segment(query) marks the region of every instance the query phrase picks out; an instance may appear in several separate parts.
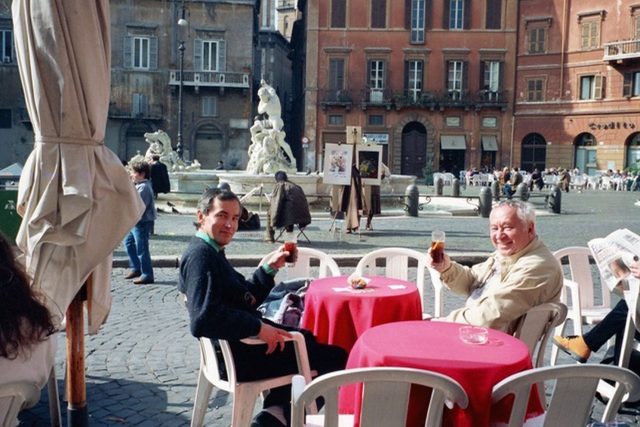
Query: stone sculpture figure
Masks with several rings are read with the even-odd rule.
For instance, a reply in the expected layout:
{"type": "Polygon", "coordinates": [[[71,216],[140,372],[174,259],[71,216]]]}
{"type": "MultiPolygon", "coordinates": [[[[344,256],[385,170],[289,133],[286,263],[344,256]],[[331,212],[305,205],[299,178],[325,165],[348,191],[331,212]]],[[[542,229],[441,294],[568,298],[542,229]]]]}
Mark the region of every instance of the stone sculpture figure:
{"type": "Polygon", "coordinates": [[[150,133],[144,133],[145,140],[150,145],[144,156],[139,153],[130,160],[129,163],[138,160],[143,160],[147,162],[151,161],[154,155],[160,156],[160,162],[164,163],[170,171],[190,171],[199,170],[201,167],[200,163],[195,159],[189,164],[185,163],[177,154],[173,149],[171,144],[171,140],[167,133],[161,130],[150,133]]]}
{"type": "Polygon", "coordinates": [[[261,116],[256,117],[250,131],[252,143],[248,149],[249,159],[246,171],[252,173],[272,174],[280,170],[291,172],[296,172],[296,161],[290,147],[285,140],[286,133],[282,130],[284,125],[281,115],[281,106],[279,98],[274,88],[262,80],[258,95],[259,99],[258,112],[261,116]]]}

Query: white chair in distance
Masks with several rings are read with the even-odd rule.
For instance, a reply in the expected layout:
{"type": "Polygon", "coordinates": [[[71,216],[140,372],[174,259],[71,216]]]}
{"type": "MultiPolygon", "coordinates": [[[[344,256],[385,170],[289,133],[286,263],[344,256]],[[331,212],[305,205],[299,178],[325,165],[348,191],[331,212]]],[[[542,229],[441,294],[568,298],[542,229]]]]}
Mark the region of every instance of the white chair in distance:
{"type": "MultiPolygon", "coordinates": [[[[582,335],[582,324],[593,325],[601,321],[611,309],[611,298],[610,293],[603,280],[600,280],[601,290],[599,295],[600,303],[596,301],[595,289],[590,262],[591,250],[587,247],[576,246],[563,248],[554,252],[554,257],[561,262],[565,257],[568,261],[569,277],[565,277],[561,298],[561,302],[568,306],[566,320],[556,328],[554,335],[563,335],[567,324],[571,319],[574,335],[582,335]]],[[[555,364],[559,350],[557,346],[553,346],[551,354],[551,365],[555,364]]]]}
{"type": "MultiPolygon", "coordinates": [[[[318,273],[317,277],[339,276],[341,273],[339,267],[334,259],[328,254],[319,250],[305,247],[298,247],[298,258],[295,265],[286,267],[286,273],[289,279],[298,278],[311,278],[312,260],[317,260],[318,264],[318,273]]],[[[279,250],[279,248],[266,255],[262,259],[258,265],[264,264],[271,256],[279,250]]]]}
{"type": "MultiPolygon", "coordinates": [[[[632,401],[640,397],[640,377],[631,371],[620,367],[597,364],[582,364],[535,368],[512,375],[501,381],[493,387],[492,400],[495,404],[510,394],[514,396],[514,400],[507,427],[519,427],[524,425],[532,385],[550,381],[556,382],[551,396],[546,405],[546,410],[542,426],[583,427],[588,424],[597,387],[600,381],[606,379],[616,382],[629,396],[632,401]]],[[[609,401],[616,411],[621,402],[621,393],[609,401]]],[[[604,415],[601,421],[605,423],[613,420],[615,415],[614,410],[612,416],[604,415]]]]}
{"type": "Polygon", "coordinates": [[[416,282],[423,305],[423,317],[427,318],[432,316],[424,311],[425,276],[426,270],[429,270],[432,285],[434,292],[434,310],[433,317],[442,317],[444,310],[444,287],[442,283],[438,272],[427,267],[427,255],[416,250],[407,248],[392,247],[374,250],[364,255],[357,264],[354,274],[360,276],[375,275],[377,267],[376,262],[379,259],[385,259],[385,265],[384,276],[405,280],[409,280],[408,272],[409,270],[409,260],[413,259],[417,261],[416,282]]]}
{"type": "Polygon", "coordinates": [[[468,397],[459,383],[447,376],[429,371],[409,368],[387,367],[371,367],[338,371],[323,375],[309,383],[300,376],[295,377],[292,384],[292,412],[291,427],[354,426],[354,414],[338,414],[338,398],[340,386],[362,384],[362,394],[359,426],[406,426],[407,412],[411,386],[415,384],[432,388],[431,400],[425,403],[428,409],[425,427],[441,427],[444,406],[453,407],[454,404],[464,409],[468,404],[468,397]],[[320,396],[324,397],[324,407],[321,414],[317,414],[313,405],[320,396]]]}

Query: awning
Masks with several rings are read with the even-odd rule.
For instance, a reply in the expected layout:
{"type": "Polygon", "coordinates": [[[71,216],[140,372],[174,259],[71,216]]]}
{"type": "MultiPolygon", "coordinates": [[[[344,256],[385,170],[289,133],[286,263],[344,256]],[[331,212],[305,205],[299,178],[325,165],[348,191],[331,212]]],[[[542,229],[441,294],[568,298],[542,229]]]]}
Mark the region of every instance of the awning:
{"type": "Polygon", "coordinates": [[[446,150],[466,150],[466,146],[465,137],[462,135],[441,135],[441,149],[446,150]]]}
{"type": "Polygon", "coordinates": [[[485,151],[498,151],[497,142],[497,140],[495,136],[482,136],[481,138],[482,146],[482,150],[485,151]]]}

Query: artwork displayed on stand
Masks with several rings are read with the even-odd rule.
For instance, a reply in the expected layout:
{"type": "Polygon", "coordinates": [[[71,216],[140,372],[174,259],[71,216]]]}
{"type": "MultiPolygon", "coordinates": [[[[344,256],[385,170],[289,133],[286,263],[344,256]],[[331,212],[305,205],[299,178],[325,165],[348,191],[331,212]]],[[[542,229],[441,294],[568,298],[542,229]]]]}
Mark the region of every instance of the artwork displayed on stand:
{"type": "Polygon", "coordinates": [[[362,184],[369,185],[381,185],[382,165],[382,145],[366,145],[360,144],[356,146],[356,163],[362,179],[362,184]]]}
{"type": "Polygon", "coordinates": [[[325,146],[324,165],[323,172],[323,184],[350,185],[351,175],[351,168],[353,156],[353,145],[343,144],[327,143],[325,146]]]}

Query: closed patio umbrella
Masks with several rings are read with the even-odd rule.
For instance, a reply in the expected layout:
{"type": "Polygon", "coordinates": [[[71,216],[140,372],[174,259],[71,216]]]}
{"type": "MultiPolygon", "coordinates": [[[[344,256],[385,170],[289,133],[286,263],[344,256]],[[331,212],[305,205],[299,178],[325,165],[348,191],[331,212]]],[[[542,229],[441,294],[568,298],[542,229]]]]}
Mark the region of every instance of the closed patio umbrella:
{"type": "Polygon", "coordinates": [[[16,241],[24,255],[27,270],[34,279],[34,285],[46,295],[49,307],[59,322],[86,280],[92,275],[92,287],[88,289],[89,333],[95,333],[108,315],[111,303],[110,290],[111,254],[127,231],[135,224],[143,212],[144,206],[120,161],[115,154],[103,144],[109,103],[111,62],[109,0],[13,0],[12,11],[17,58],[27,107],[35,135],[34,149],[24,167],[19,184],[18,209],[23,218],[16,241]]]}

